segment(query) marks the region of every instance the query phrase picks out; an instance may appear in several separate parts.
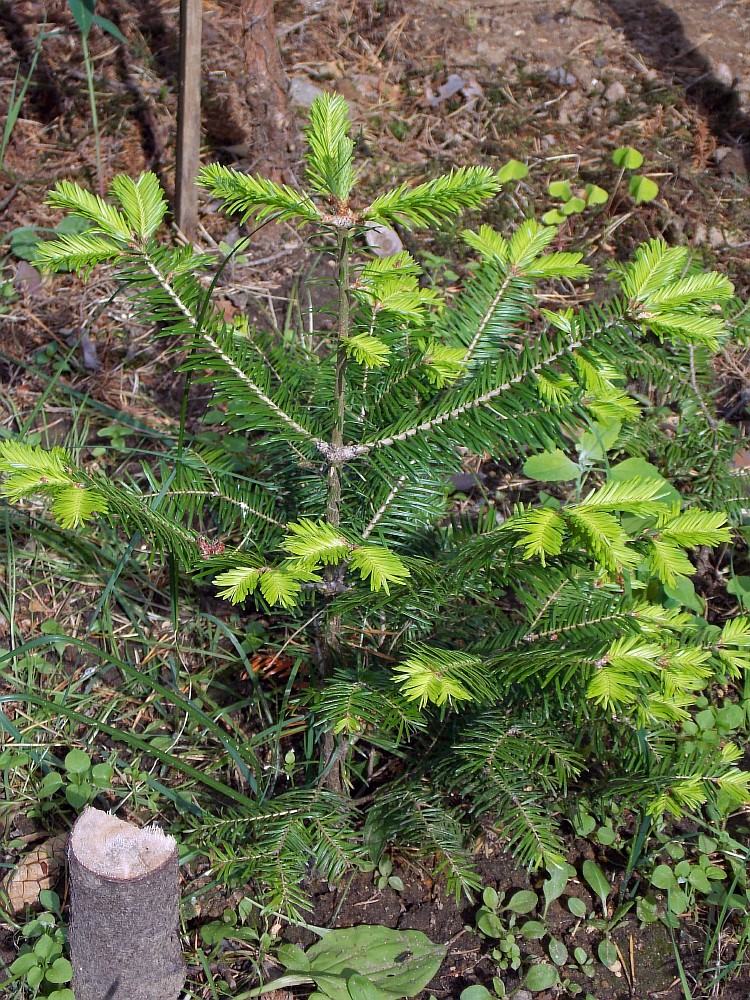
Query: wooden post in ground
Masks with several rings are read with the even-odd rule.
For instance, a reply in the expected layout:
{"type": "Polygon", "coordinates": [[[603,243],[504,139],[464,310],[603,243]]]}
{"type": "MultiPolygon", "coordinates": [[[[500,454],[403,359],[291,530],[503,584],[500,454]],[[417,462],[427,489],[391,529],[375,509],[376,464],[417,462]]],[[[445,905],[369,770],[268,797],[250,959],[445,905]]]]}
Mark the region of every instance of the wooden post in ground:
{"type": "Polygon", "coordinates": [[[174,839],[153,826],[140,829],[105,812],[89,807],[81,814],[72,831],[68,847],[71,894],[70,946],[75,1000],[178,1000],[185,980],[185,969],[179,938],[179,894],[177,846],[174,839]]]}
{"type": "Polygon", "coordinates": [[[195,180],[199,167],[200,132],[201,128],[200,111],[202,0],[180,0],[180,53],[175,197],[175,213],[177,226],[186,237],[193,239],[197,228],[197,191],[195,180]]]}

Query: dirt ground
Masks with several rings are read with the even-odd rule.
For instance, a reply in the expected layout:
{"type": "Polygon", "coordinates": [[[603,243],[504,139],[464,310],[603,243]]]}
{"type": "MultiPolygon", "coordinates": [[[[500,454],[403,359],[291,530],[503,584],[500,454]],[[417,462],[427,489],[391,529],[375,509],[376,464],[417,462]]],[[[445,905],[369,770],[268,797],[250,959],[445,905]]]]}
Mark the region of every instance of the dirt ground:
{"type": "MultiPolygon", "coordinates": [[[[646,156],[644,170],[660,184],[659,200],[635,215],[624,205],[619,226],[577,233],[591,253],[618,253],[636,241],[658,233],[710,255],[746,291],[750,256],[750,0],[404,0],[288,0],[276,4],[280,48],[299,116],[319,89],[335,89],[349,100],[356,126],[361,127],[362,180],[365,186],[426,177],[448,166],[479,162],[499,166],[512,156],[528,163],[532,173],[522,192],[527,207],[540,212],[550,207],[545,188],[551,178],[580,176],[604,184],[614,180],[609,155],[616,146],[632,143],[646,156]]],[[[10,253],[0,258],[0,284],[9,289],[0,318],[0,418],[6,426],[38,400],[43,387],[28,366],[47,344],[65,345],[86,325],[89,346],[66,377],[75,390],[154,425],[169,421],[173,377],[150,338],[123,311],[93,319],[111,291],[105,279],[84,286],[71,277],[42,278],[10,253]]],[[[57,218],[42,204],[45,190],[59,177],[96,185],[94,142],[79,43],[63,0],[0,0],[0,107],[8,105],[16,69],[28,74],[39,32],[47,32],[23,108],[11,134],[0,179],[1,233],[25,226],[52,226],[57,218]]],[[[127,49],[96,30],[91,37],[106,178],[153,168],[171,193],[173,183],[178,31],[176,0],[108,0],[96,10],[115,22],[128,40],[127,49]]],[[[342,887],[315,886],[313,924],[379,923],[422,930],[451,949],[431,992],[441,1000],[476,982],[492,983],[488,944],[473,933],[472,907],[457,908],[423,870],[403,864],[404,892],[375,891],[371,876],[360,875],[342,887]]],[[[242,69],[236,1],[204,0],[204,163],[217,158],[251,170],[258,153],[242,144],[242,111],[218,114],[242,69]]],[[[672,1000],[682,995],[669,939],[660,924],[642,930],[627,924],[617,945],[634,960],[622,975],[596,979],[596,1000],[672,1000]]],[[[266,228],[223,289],[228,311],[258,299],[282,313],[284,292],[303,255],[299,237],[290,227],[266,228]]],[[[494,833],[486,838],[478,865],[487,885],[529,887],[529,878],[508,862],[494,833]]],[[[203,203],[198,242],[207,247],[238,236],[203,203]]],[[[699,923],[682,929],[679,942],[689,975],[698,971],[703,932],[699,923]]],[[[750,979],[745,975],[712,995],[728,1000],[750,996],[750,979]]],[[[574,934],[571,915],[555,904],[550,917],[561,933],[574,934]]],[[[422,239],[420,247],[439,256],[442,245],[438,237],[422,239]]],[[[500,223],[513,215],[513,205],[497,211],[500,223]]],[[[580,860],[583,846],[571,844],[571,859],[580,860]]],[[[742,364],[732,377],[750,383],[742,364]]],[[[299,163],[278,164],[295,174],[299,163]]]]}
{"type": "MultiPolygon", "coordinates": [[[[577,177],[607,186],[617,175],[608,158],[615,147],[629,142],[643,150],[645,171],[661,185],[660,200],[597,234],[577,233],[588,254],[624,252],[647,236],[660,234],[714,254],[741,290],[746,287],[750,221],[746,191],[750,161],[750,3],[746,0],[574,0],[421,0],[335,3],[289,0],[276,4],[280,48],[298,118],[319,89],[335,89],[347,98],[360,133],[361,177],[366,195],[378,185],[409,179],[417,181],[450,166],[476,162],[499,165],[512,157],[526,161],[532,172],[520,191],[527,210],[542,212],[552,207],[545,186],[553,179],[577,177]]],[[[0,206],[5,234],[25,225],[53,225],[57,218],[42,202],[51,183],[66,176],[96,186],[94,138],[79,43],[64,0],[0,0],[0,106],[9,102],[16,69],[28,74],[40,32],[47,31],[20,117],[13,127],[0,180],[0,206]]],[[[116,173],[154,169],[170,194],[173,189],[179,6],[166,0],[110,1],[97,6],[128,38],[127,49],[97,29],[91,32],[105,183],[116,173]]],[[[3,342],[13,357],[56,341],[61,348],[85,322],[96,354],[88,356],[97,374],[88,388],[102,402],[144,417],[153,412],[154,395],[166,405],[171,395],[169,372],[162,383],[150,337],[119,312],[97,316],[110,291],[106,281],[41,280],[9,257],[2,264],[6,295],[16,292],[17,304],[0,315],[3,342]]],[[[243,142],[249,110],[241,102],[242,57],[237,2],[204,1],[203,39],[204,101],[204,162],[218,158],[251,171],[259,156],[243,142]]],[[[233,273],[225,304],[230,313],[259,297],[283,314],[283,296],[300,264],[301,240],[291,226],[265,227],[233,273]]],[[[208,247],[240,235],[203,203],[199,243],[208,247]]],[[[506,201],[489,220],[502,225],[518,212],[506,201]]],[[[415,246],[440,255],[440,238],[426,236],[415,246]]],[[[302,165],[289,159],[277,165],[294,180],[302,165]]],[[[618,199],[612,210],[632,208],[618,199]]]]}

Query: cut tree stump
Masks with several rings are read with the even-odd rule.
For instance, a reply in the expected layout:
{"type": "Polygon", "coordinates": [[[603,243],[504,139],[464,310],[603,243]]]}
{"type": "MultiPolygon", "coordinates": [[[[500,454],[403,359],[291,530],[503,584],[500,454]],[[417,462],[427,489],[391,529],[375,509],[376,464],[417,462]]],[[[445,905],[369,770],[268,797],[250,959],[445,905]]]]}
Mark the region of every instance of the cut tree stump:
{"type": "Polygon", "coordinates": [[[81,814],[71,833],[68,848],[71,894],[70,946],[75,1000],[177,1000],[185,981],[185,969],[179,938],[179,891],[177,846],[175,840],[156,827],[138,828],[105,812],[89,807],[81,814]]]}
{"type": "Polygon", "coordinates": [[[220,80],[215,74],[206,80],[206,110],[203,121],[206,137],[213,145],[223,147],[239,157],[243,163],[242,169],[250,173],[263,175],[275,181],[295,184],[294,166],[297,156],[297,124],[288,100],[289,83],[285,74],[278,43],[272,0],[240,0],[240,12],[244,71],[241,79],[220,80]]]}
{"type": "Polygon", "coordinates": [[[241,5],[247,104],[249,111],[250,134],[246,138],[254,164],[254,171],[269,174],[276,180],[282,179],[289,166],[290,155],[294,148],[294,126],[287,101],[288,81],[285,75],[278,44],[272,0],[242,0],[241,5]]]}

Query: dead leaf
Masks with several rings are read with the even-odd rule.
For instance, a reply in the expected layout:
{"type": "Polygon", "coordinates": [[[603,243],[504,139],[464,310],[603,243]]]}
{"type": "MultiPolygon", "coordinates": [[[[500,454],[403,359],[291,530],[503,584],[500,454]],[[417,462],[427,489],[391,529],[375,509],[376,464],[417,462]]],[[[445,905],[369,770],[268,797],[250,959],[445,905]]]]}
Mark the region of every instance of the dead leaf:
{"type": "Polygon", "coordinates": [[[480,98],[484,96],[483,89],[477,80],[472,77],[460,91],[465,99],[464,111],[472,110],[480,98]]]}
{"type": "Polygon", "coordinates": [[[474,76],[466,79],[457,74],[450,74],[445,83],[438,88],[436,95],[429,82],[425,86],[425,95],[429,106],[435,108],[443,101],[447,100],[459,93],[465,98],[465,110],[472,110],[478,101],[483,95],[483,89],[474,76]]]}
{"type": "Polygon", "coordinates": [[[17,265],[14,280],[14,286],[17,292],[25,296],[32,297],[42,288],[42,276],[40,272],[28,262],[21,260],[17,265]]]}
{"type": "Polygon", "coordinates": [[[435,107],[441,102],[448,99],[461,91],[468,81],[457,74],[450,74],[445,83],[438,88],[437,94],[433,97],[428,85],[427,91],[427,95],[430,106],[435,107]]]}
{"type": "Polygon", "coordinates": [[[381,257],[387,257],[400,252],[403,248],[403,244],[397,233],[393,230],[386,226],[378,223],[370,223],[365,233],[365,239],[368,246],[372,248],[376,256],[381,257]]]}
{"type": "Polygon", "coordinates": [[[103,366],[97,354],[95,345],[89,336],[88,332],[84,330],[80,334],[74,333],[67,337],[67,343],[71,346],[77,344],[81,353],[84,366],[87,370],[97,372],[103,371],[103,366]]]}

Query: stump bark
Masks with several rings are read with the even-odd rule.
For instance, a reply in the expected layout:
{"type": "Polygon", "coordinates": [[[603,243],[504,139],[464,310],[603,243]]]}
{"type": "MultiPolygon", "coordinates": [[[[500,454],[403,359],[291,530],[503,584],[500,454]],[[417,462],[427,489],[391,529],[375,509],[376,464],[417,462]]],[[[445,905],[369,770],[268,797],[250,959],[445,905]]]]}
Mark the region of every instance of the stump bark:
{"type": "Polygon", "coordinates": [[[185,981],[185,969],[179,938],[179,894],[177,842],[156,827],[138,828],[98,809],[87,808],[73,827],[68,846],[71,898],[70,946],[75,1000],[177,1000],[185,981]]]}
{"type": "Polygon", "coordinates": [[[242,0],[241,7],[247,104],[251,115],[252,129],[247,141],[256,163],[256,169],[278,179],[288,167],[290,154],[294,146],[294,132],[287,100],[288,83],[284,70],[277,40],[272,0],[242,0]]]}
{"type": "Polygon", "coordinates": [[[296,125],[287,99],[288,81],[284,71],[277,39],[272,0],[241,0],[240,13],[241,21],[244,71],[242,81],[230,80],[219,92],[217,82],[209,79],[207,111],[204,121],[207,136],[214,144],[223,146],[240,156],[249,172],[262,174],[277,181],[294,182],[291,166],[296,156],[296,125]]]}

